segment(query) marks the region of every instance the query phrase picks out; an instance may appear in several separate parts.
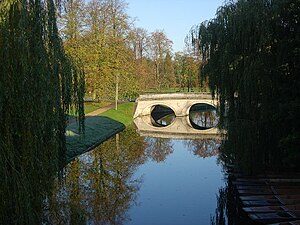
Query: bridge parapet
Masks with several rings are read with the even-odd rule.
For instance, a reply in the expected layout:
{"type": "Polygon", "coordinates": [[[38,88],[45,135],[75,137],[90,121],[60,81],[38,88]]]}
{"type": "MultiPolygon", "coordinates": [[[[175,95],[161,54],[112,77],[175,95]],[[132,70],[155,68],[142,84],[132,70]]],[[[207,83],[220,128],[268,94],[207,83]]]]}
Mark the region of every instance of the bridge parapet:
{"type": "Polygon", "coordinates": [[[208,99],[212,100],[212,97],[210,93],[163,93],[159,94],[144,94],[139,96],[136,100],[136,102],[142,101],[146,101],[163,100],[173,100],[186,99],[190,100],[195,99],[208,99]]]}
{"type": "Polygon", "coordinates": [[[195,104],[203,103],[211,105],[217,108],[217,101],[212,99],[211,95],[207,93],[171,93],[167,94],[151,94],[141,95],[136,101],[137,104],[134,116],[135,119],[136,117],[150,115],[154,106],[159,105],[163,105],[168,107],[172,109],[177,117],[187,116],[191,107],[195,104]]]}

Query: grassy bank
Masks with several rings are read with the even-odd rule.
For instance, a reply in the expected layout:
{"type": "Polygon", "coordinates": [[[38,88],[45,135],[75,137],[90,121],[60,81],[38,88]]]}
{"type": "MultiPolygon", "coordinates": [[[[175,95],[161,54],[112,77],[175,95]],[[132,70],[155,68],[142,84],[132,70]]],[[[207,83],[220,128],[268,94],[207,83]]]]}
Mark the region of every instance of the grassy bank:
{"type": "Polygon", "coordinates": [[[127,102],[129,103],[125,103],[118,105],[118,110],[115,110],[114,108],[107,111],[103,113],[99,114],[99,116],[103,116],[107,117],[124,124],[126,126],[130,125],[131,124],[133,120],[133,116],[135,104],[134,102],[127,102]]]}
{"type": "MultiPolygon", "coordinates": [[[[85,115],[98,109],[106,106],[111,104],[112,103],[114,102],[112,101],[103,101],[99,102],[84,102],[84,111],[85,115]]],[[[71,116],[74,116],[75,114],[75,110],[73,109],[72,108],[68,114],[71,116]]]]}
{"type": "Polygon", "coordinates": [[[114,101],[103,101],[101,102],[85,102],[84,105],[85,109],[84,110],[85,114],[87,114],[98,109],[108,105],[112,103],[114,101]]]}
{"type": "Polygon", "coordinates": [[[78,133],[78,123],[76,122],[71,123],[67,126],[66,133],[67,153],[66,151],[67,162],[69,162],[79,155],[91,150],[97,146],[117,133],[125,129],[124,124],[106,117],[102,116],[95,116],[86,118],[85,123],[85,133],[78,133]]]}
{"type": "Polygon", "coordinates": [[[68,125],[66,131],[67,153],[67,162],[69,162],[77,156],[95,148],[95,147],[124,129],[126,125],[127,126],[131,124],[133,119],[133,115],[135,103],[130,102],[118,105],[118,110],[112,109],[93,117],[86,117],[85,124],[85,133],[83,134],[78,132],[78,123],[75,121],[69,124],[68,125]]]}

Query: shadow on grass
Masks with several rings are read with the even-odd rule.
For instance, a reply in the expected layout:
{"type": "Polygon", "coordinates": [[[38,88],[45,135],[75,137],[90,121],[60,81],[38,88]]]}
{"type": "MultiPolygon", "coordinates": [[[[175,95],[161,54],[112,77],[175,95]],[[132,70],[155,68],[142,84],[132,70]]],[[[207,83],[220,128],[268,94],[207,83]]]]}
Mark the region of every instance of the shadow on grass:
{"type": "Polygon", "coordinates": [[[66,132],[66,139],[67,149],[66,156],[67,164],[73,160],[77,156],[93,149],[106,140],[125,129],[125,125],[119,122],[104,116],[95,116],[91,117],[85,117],[85,133],[79,133],[78,128],[78,121],[71,122],[67,127],[66,132]]]}

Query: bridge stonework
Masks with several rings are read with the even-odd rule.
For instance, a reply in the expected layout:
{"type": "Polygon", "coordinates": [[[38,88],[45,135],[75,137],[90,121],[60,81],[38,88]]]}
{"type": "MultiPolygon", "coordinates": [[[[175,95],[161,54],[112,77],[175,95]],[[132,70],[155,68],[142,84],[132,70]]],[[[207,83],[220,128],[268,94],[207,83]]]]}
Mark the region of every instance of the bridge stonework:
{"type": "Polygon", "coordinates": [[[142,117],[138,117],[133,120],[138,130],[138,132],[141,136],[152,137],[168,138],[187,139],[222,139],[222,134],[216,127],[205,130],[198,130],[192,127],[189,120],[189,116],[181,117],[176,117],[172,123],[168,126],[160,127],[156,127],[151,124],[151,116],[144,116],[142,117]]]}
{"type": "Polygon", "coordinates": [[[212,99],[211,95],[206,93],[169,93],[165,94],[153,94],[141,95],[136,101],[137,104],[134,116],[134,119],[141,116],[145,116],[150,115],[153,109],[157,105],[161,105],[166,106],[172,109],[177,117],[183,117],[188,115],[191,107],[195,104],[203,103],[217,107],[217,101],[212,99]]]}

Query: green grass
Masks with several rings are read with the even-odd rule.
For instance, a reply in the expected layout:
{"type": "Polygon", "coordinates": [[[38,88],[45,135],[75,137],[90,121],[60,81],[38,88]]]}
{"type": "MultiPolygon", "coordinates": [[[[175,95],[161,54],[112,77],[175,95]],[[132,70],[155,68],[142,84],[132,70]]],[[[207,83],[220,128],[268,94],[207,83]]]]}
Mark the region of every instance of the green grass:
{"type": "MultiPolygon", "coordinates": [[[[91,117],[86,117],[85,124],[85,133],[83,134],[78,132],[78,122],[73,122],[68,124],[66,131],[67,152],[66,154],[68,163],[77,156],[83,153],[92,149],[96,146],[103,142],[117,133],[121,131],[127,126],[131,124],[133,120],[133,115],[135,104],[136,103],[131,102],[125,103],[119,105],[117,110],[111,109],[97,116],[91,117]]],[[[89,110],[93,111],[108,104],[110,104],[107,101],[104,105],[92,103],[93,104],[88,104],[85,110],[89,111],[89,110]]]]}
{"type": "Polygon", "coordinates": [[[134,102],[127,102],[129,103],[125,103],[118,105],[118,110],[115,110],[114,108],[107,111],[101,114],[98,115],[100,116],[105,116],[122,123],[126,126],[130,125],[131,124],[133,120],[133,116],[135,104],[134,102]]]}
{"type": "MultiPolygon", "coordinates": [[[[84,105],[84,113],[87,114],[98,109],[108,105],[112,103],[112,101],[103,101],[101,102],[85,102],[84,105]]],[[[75,113],[74,109],[71,109],[69,113],[70,116],[74,116],[75,114],[75,113]]]]}
{"type": "Polygon", "coordinates": [[[106,117],[102,116],[96,116],[92,117],[87,117],[85,121],[85,133],[79,133],[78,128],[78,122],[73,122],[69,124],[66,129],[66,135],[67,153],[66,151],[67,162],[69,162],[77,156],[92,149],[96,146],[108,139],[125,128],[125,125],[121,123],[106,117]]]}
{"type": "Polygon", "coordinates": [[[87,114],[98,109],[110,104],[112,103],[108,101],[104,101],[102,102],[98,102],[100,103],[94,102],[86,102],[84,103],[85,111],[84,109],[85,113],[86,114],[87,114]]]}

